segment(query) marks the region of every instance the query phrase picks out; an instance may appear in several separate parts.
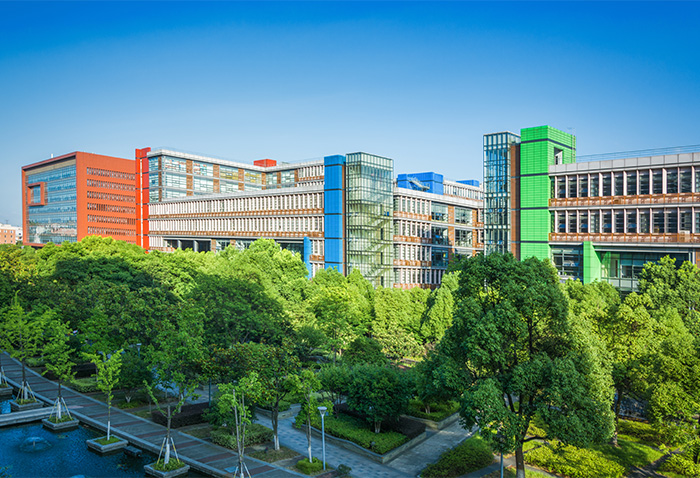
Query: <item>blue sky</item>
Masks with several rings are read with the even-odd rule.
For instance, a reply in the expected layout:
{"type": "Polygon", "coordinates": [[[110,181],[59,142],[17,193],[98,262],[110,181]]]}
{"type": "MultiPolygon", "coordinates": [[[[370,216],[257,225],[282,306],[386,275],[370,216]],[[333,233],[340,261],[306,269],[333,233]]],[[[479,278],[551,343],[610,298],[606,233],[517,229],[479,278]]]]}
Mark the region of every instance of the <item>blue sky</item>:
{"type": "Polygon", "coordinates": [[[0,222],[21,223],[20,166],[76,150],[132,158],[136,147],[168,147],[247,162],[262,158],[293,161],[363,150],[395,159],[395,173],[434,170],[452,179],[482,178],[482,134],[548,124],[577,135],[579,155],[683,145],[700,144],[700,37],[697,33],[699,2],[539,2],[478,3],[474,2],[318,2],[198,3],[164,2],[0,2],[0,135],[7,174],[0,176],[0,222]]]}

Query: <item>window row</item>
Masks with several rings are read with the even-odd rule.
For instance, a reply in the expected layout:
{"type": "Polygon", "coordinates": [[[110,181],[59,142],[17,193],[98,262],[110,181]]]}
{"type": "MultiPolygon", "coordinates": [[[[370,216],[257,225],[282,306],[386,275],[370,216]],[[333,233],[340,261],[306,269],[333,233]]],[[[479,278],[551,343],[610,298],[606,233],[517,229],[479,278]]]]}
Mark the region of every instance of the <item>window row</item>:
{"type": "Polygon", "coordinates": [[[394,268],[394,284],[418,284],[439,285],[446,270],[438,269],[418,269],[394,268]]]}
{"type": "Polygon", "coordinates": [[[151,232],[153,233],[169,231],[189,232],[216,231],[229,233],[244,232],[256,233],[271,232],[323,232],[323,217],[264,217],[262,218],[222,218],[200,219],[151,219],[149,223],[151,232]]]}
{"type": "MultiPolygon", "coordinates": [[[[324,176],[324,167],[321,163],[320,165],[306,166],[298,168],[298,176],[300,180],[305,179],[303,178],[324,176]]],[[[283,171],[282,173],[283,175],[287,172],[283,171]]],[[[292,175],[293,177],[293,170],[292,175]]]]}
{"type": "Polygon", "coordinates": [[[28,174],[26,178],[27,184],[42,182],[47,182],[67,178],[76,177],[76,167],[73,163],[73,165],[32,174],[28,174]]]}
{"type": "Polygon", "coordinates": [[[628,209],[581,211],[558,211],[552,213],[552,230],[559,233],[604,234],[620,233],[637,234],[654,234],[687,232],[700,233],[700,209],[686,208],[658,208],[656,209],[628,209]]]}
{"type": "Polygon", "coordinates": [[[133,218],[128,218],[107,216],[89,215],[87,217],[87,222],[106,223],[112,224],[135,225],[137,221],[133,218]]]}
{"type": "Polygon", "coordinates": [[[298,210],[305,209],[323,209],[323,193],[303,193],[302,194],[227,198],[188,201],[168,204],[155,204],[151,205],[153,215],[174,214],[191,214],[260,211],[298,210]]]}
{"type": "Polygon", "coordinates": [[[133,236],[135,233],[133,229],[107,228],[101,227],[87,226],[87,234],[90,235],[113,236],[133,236]]]}
{"type": "Polygon", "coordinates": [[[99,204],[88,202],[87,205],[87,210],[91,210],[98,211],[118,213],[129,214],[135,214],[135,208],[115,205],[105,204],[99,204]]]}
{"type": "Polygon", "coordinates": [[[96,199],[112,201],[127,202],[135,202],[135,196],[128,196],[116,194],[91,191],[87,191],[87,198],[92,199],[96,199]]]}
{"type": "Polygon", "coordinates": [[[88,175],[108,177],[116,179],[121,179],[131,181],[135,181],[135,175],[133,174],[96,168],[92,168],[88,167],[87,172],[88,175]]]}
{"type": "Polygon", "coordinates": [[[466,185],[444,183],[444,195],[450,195],[470,199],[479,200],[483,200],[484,195],[482,190],[473,188],[466,185]]]}
{"type": "Polygon", "coordinates": [[[671,194],[700,192],[700,168],[692,167],[684,168],[663,168],[647,170],[596,173],[564,176],[559,176],[551,178],[552,197],[561,198],[624,196],[659,194],[671,194]]]}
{"type": "Polygon", "coordinates": [[[126,191],[135,191],[135,184],[119,183],[108,181],[104,181],[91,179],[87,179],[87,187],[94,187],[108,189],[112,189],[126,191]]]}

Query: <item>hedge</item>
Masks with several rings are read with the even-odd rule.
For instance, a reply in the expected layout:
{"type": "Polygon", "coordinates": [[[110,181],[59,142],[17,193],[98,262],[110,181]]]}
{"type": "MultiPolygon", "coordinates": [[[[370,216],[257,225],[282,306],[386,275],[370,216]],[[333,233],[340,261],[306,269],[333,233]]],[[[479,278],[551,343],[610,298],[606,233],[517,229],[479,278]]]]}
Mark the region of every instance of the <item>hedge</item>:
{"type": "MultiPolygon", "coordinates": [[[[393,431],[407,436],[409,440],[414,438],[425,432],[426,427],[424,423],[409,417],[405,417],[401,416],[395,421],[383,421],[381,427],[381,431],[393,431]]],[[[339,405],[334,406],[334,411],[340,414],[348,415],[359,419],[364,423],[366,427],[370,426],[367,422],[364,415],[349,408],[347,404],[344,403],[339,405]]],[[[320,426],[320,417],[318,420],[320,426]]]]}
{"type": "MultiPolygon", "coordinates": [[[[203,415],[208,408],[208,404],[205,402],[188,405],[184,405],[179,413],[172,415],[171,428],[178,428],[184,426],[197,424],[205,422],[203,415]]],[[[152,413],[152,420],[156,423],[163,426],[167,426],[167,415],[155,409],[152,413]]]]}
{"type": "Polygon", "coordinates": [[[413,399],[409,403],[407,414],[415,417],[438,422],[450,416],[459,410],[459,403],[455,401],[439,402],[440,403],[431,402],[430,407],[431,413],[425,413],[423,401],[417,399],[413,399]]]}
{"type": "Polygon", "coordinates": [[[598,451],[567,446],[553,448],[549,446],[542,446],[526,453],[525,458],[526,462],[555,473],[573,478],[621,478],[626,473],[626,467],[614,461],[608,459],[598,451]]]}
{"type": "MultiPolygon", "coordinates": [[[[258,444],[270,442],[273,438],[273,432],[268,428],[256,423],[252,423],[246,427],[245,446],[250,446],[258,444]]],[[[218,445],[235,450],[237,449],[236,436],[226,427],[221,427],[211,431],[212,441],[218,445]]]]}
{"type": "Polygon", "coordinates": [[[671,472],[682,476],[691,477],[696,477],[700,476],[700,465],[696,464],[689,458],[681,454],[672,454],[661,466],[659,471],[666,472],[671,472]]]}
{"type": "Polygon", "coordinates": [[[422,478],[450,478],[457,477],[484,468],[492,463],[493,459],[493,454],[491,448],[482,438],[477,436],[471,438],[454,448],[442,454],[437,462],[426,467],[421,474],[422,478]]]}
{"type": "MultiPolygon", "coordinates": [[[[368,428],[366,421],[340,412],[337,417],[332,415],[327,415],[325,419],[325,432],[330,435],[353,442],[367,449],[379,454],[383,454],[409,441],[409,437],[396,431],[384,431],[378,434],[368,428]]],[[[321,420],[319,415],[313,414],[311,422],[312,426],[321,430],[321,420]]],[[[294,426],[300,429],[304,429],[306,422],[305,420],[299,420],[297,415],[294,426]]]]}
{"type": "Polygon", "coordinates": [[[97,379],[94,377],[86,377],[84,378],[80,378],[74,379],[70,382],[69,387],[80,393],[89,393],[98,391],[97,383],[97,379]]]}
{"type": "Polygon", "coordinates": [[[672,437],[660,430],[647,423],[643,422],[627,420],[620,420],[618,423],[618,435],[624,435],[632,438],[633,440],[658,446],[663,445],[674,445],[678,444],[672,437]]]}
{"type": "Polygon", "coordinates": [[[303,458],[297,462],[296,467],[303,473],[307,475],[311,475],[317,473],[323,469],[323,465],[322,461],[315,457],[312,457],[313,461],[310,463],[307,458],[303,458]]]}

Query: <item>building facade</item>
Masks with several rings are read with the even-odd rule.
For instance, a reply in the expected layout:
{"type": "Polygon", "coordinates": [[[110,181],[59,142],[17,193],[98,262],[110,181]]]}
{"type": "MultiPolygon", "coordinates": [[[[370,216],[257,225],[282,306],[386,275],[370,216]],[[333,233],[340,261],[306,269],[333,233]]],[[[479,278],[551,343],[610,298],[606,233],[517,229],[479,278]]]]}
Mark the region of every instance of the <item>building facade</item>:
{"type": "MultiPolygon", "coordinates": [[[[510,232],[511,251],[519,258],[535,257],[552,259],[562,279],[579,279],[586,283],[596,280],[606,280],[624,292],[634,290],[644,263],[669,255],[677,259],[677,263],[687,260],[697,264],[700,242],[700,147],[674,148],[597,156],[576,160],[576,137],[550,126],[521,129],[520,142],[511,148],[511,183],[509,202],[517,220],[510,232]]],[[[491,217],[485,212],[485,222],[491,217]]]]}
{"type": "Polygon", "coordinates": [[[0,244],[15,244],[22,239],[22,235],[19,228],[11,225],[5,224],[0,224],[0,244]]]}
{"type": "Polygon", "coordinates": [[[191,248],[195,250],[221,250],[230,245],[245,247],[258,237],[274,238],[281,246],[300,253],[312,275],[320,268],[334,267],[345,275],[356,269],[376,286],[393,287],[437,287],[450,260],[458,254],[472,255],[483,249],[483,226],[479,214],[483,201],[482,189],[476,183],[447,181],[435,173],[412,174],[410,182],[401,174],[398,181],[393,181],[393,159],[361,152],[329,156],[301,163],[279,164],[270,159],[257,161],[252,165],[166,150],[146,152],[148,167],[148,240],[151,249],[167,251],[177,248],[191,248]],[[425,184],[418,179],[427,175],[433,178],[425,184]]]}
{"type": "Polygon", "coordinates": [[[47,243],[77,242],[87,235],[107,236],[132,243],[136,242],[135,185],[134,161],[126,159],[81,152],[75,152],[22,167],[23,243],[34,246],[41,246],[47,243]]]}

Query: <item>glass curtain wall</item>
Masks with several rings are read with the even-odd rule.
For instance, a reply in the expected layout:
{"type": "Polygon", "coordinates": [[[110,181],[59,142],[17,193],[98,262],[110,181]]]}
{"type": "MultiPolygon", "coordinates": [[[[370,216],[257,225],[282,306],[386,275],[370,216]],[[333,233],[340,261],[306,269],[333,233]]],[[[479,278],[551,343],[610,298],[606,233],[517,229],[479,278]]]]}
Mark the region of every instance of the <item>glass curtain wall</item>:
{"type": "MultiPolygon", "coordinates": [[[[45,190],[45,205],[35,205],[29,204],[27,208],[28,236],[25,241],[33,243],[46,243],[51,242],[59,244],[65,241],[72,242],[77,242],[77,217],[76,164],[74,159],[59,165],[51,165],[31,171],[26,177],[26,184],[42,183],[45,190]]],[[[32,190],[33,201],[38,203],[37,199],[41,193],[41,187],[37,187],[32,190]]]]}
{"type": "Polygon", "coordinates": [[[374,286],[389,286],[392,282],[393,259],[392,254],[393,178],[393,159],[363,153],[347,154],[346,169],[346,182],[347,200],[346,205],[347,257],[348,273],[357,268],[374,286]]]}
{"type": "Polygon", "coordinates": [[[510,153],[510,146],[520,142],[520,136],[507,132],[484,135],[484,241],[486,254],[497,251],[504,252],[509,251],[510,237],[510,164],[511,160],[510,153]]]}

